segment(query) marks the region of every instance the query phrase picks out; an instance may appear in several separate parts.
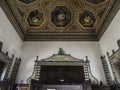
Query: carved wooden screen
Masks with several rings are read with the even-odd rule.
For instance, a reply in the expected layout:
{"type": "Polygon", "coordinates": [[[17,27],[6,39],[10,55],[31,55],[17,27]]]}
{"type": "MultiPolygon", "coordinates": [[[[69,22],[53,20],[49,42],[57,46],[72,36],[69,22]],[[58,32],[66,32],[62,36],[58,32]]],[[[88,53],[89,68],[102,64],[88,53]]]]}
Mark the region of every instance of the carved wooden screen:
{"type": "MultiPolygon", "coordinates": [[[[79,75],[79,77],[77,76],[79,79],[80,80],[76,80],[73,82],[78,83],[79,81],[79,83],[84,81],[84,80],[86,81],[90,79],[92,80],[90,81],[94,83],[92,84],[97,84],[98,82],[96,78],[92,75],[89,62],[88,58],[86,56],[86,61],[85,61],[82,59],[78,59],[73,57],[69,54],[65,54],[63,50],[61,49],[60,48],[58,54],[54,54],[50,57],[45,59],[41,59],[39,62],[38,57],[37,58],[35,62],[34,68],[34,72],[33,73],[27,80],[28,83],[30,83],[30,80],[33,79],[39,81],[41,81],[43,76],[45,75],[42,75],[44,70],[42,72],[43,66],[44,66],[49,69],[49,67],[54,66],[64,67],[68,67],[72,70],[71,68],[76,67],[77,67],[76,70],[74,70],[76,74],[72,74],[75,75],[79,74],[77,75],[79,75]],[[77,69],[78,71],[78,72],[76,71],[77,69]],[[79,69],[80,68],[82,69],[79,69]]],[[[73,72],[69,72],[69,74],[71,73],[73,72]]],[[[74,77],[76,77],[74,76],[72,76],[74,77]]],[[[55,70],[55,67],[54,68],[55,70]]]]}

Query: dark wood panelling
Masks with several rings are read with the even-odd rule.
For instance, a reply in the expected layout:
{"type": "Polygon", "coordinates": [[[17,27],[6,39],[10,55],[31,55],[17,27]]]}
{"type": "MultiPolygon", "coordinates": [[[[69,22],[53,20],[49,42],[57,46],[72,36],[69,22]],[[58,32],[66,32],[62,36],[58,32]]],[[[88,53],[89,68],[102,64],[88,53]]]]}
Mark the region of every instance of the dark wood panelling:
{"type": "Polygon", "coordinates": [[[92,90],[110,90],[112,89],[108,86],[100,85],[93,85],[92,88],[92,90]]]}
{"type": "Polygon", "coordinates": [[[77,83],[81,83],[85,81],[84,72],[83,67],[81,66],[43,66],[42,65],[41,70],[40,74],[41,72],[40,76],[41,74],[40,78],[41,82],[47,84],[68,84],[77,83]],[[62,80],[64,81],[61,81],[62,80]]]}

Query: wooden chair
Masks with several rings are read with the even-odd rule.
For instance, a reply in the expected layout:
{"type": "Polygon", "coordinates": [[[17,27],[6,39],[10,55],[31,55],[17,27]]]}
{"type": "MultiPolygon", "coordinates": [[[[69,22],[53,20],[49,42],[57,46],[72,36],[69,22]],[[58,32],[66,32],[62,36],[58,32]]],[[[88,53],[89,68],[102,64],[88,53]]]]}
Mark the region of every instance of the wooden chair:
{"type": "Polygon", "coordinates": [[[30,85],[28,84],[18,84],[17,86],[17,90],[30,90],[30,85]]]}

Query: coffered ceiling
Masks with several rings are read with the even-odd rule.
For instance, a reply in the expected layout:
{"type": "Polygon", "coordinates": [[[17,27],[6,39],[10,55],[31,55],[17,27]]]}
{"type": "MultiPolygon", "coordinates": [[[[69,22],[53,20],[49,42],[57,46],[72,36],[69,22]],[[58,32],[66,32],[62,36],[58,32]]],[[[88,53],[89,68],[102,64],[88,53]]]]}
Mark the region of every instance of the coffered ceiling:
{"type": "Polygon", "coordinates": [[[6,14],[13,25],[20,36],[24,41],[82,41],[98,41],[101,37],[110,23],[114,16],[116,14],[120,7],[120,0],[1,0],[0,4],[2,8],[6,14]]]}

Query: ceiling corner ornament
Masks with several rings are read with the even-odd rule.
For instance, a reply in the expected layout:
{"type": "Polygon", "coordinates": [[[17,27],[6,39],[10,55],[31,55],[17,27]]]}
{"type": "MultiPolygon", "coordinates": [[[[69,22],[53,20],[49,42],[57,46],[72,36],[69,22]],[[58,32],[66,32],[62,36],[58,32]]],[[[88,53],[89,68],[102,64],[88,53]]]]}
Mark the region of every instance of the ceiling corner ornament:
{"type": "Polygon", "coordinates": [[[58,27],[66,27],[71,21],[71,13],[67,7],[65,6],[56,6],[56,8],[52,11],[51,16],[51,21],[58,27]]]}
{"type": "Polygon", "coordinates": [[[87,29],[89,29],[94,28],[97,20],[94,14],[91,12],[87,10],[83,11],[85,12],[79,14],[79,22],[82,28],[87,29]]]}
{"type": "Polygon", "coordinates": [[[32,11],[31,11],[28,16],[27,19],[27,20],[29,27],[38,27],[43,23],[44,19],[44,14],[37,9],[32,11]]]}

